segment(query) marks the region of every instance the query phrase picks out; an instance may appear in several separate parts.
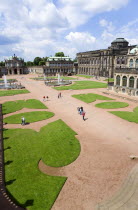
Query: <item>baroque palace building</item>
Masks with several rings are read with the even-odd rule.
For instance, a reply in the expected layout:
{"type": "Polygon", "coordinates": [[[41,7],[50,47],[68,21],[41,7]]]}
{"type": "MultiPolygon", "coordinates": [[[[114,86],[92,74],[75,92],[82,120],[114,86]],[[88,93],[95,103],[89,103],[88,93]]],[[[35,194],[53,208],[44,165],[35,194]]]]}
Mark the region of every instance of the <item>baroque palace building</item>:
{"type": "Polygon", "coordinates": [[[134,45],[127,45],[130,43],[123,38],[118,38],[112,42],[110,47],[107,48],[109,49],[91,51],[85,52],[77,53],[78,67],[78,73],[81,74],[98,76],[109,77],[114,77],[114,86],[109,88],[111,89],[118,93],[118,92],[123,93],[134,96],[138,96],[138,46],[134,45]]]}
{"type": "Polygon", "coordinates": [[[26,73],[26,69],[24,65],[24,59],[18,57],[14,54],[15,55],[11,57],[7,59],[5,59],[5,73],[9,75],[12,74],[22,74],[26,73]]]}
{"type": "Polygon", "coordinates": [[[128,41],[127,41],[123,38],[118,38],[112,42],[110,47],[107,48],[109,49],[96,50],[92,51],[84,52],[77,53],[78,67],[78,73],[81,74],[91,75],[98,76],[109,77],[113,77],[114,75],[115,68],[119,66],[117,65],[124,67],[122,66],[126,66],[129,61],[128,60],[128,51],[135,47],[137,45],[129,46],[128,45],[128,41]]]}

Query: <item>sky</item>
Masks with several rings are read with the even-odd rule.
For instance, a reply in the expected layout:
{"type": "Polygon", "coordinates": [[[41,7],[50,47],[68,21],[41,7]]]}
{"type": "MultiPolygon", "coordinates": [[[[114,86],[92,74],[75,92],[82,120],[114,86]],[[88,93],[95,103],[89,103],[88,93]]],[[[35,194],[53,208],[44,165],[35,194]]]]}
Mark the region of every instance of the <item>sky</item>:
{"type": "Polygon", "coordinates": [[[138,0],[91,0],[87,1],[83,0],[0,0],[0,61],[14,55],[24,58],[25,61],[33,61],[35,57],[40,56],[38,57],[54,56],[56,52],[64,52],[65,55],[74,58],[76,57],[76,53],[100,49],[105,49],[110,46],[111,43],[114,39],[124,37],[131,45],[138,44],[138,15],[137,11],[138,5],[138,0]]]}

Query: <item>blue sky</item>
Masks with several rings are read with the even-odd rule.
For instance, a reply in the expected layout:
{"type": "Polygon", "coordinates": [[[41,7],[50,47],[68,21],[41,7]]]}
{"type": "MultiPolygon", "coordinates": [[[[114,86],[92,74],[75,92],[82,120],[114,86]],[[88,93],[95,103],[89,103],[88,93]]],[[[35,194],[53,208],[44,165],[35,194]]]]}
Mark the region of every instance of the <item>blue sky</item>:
{"type": "Polygon", "coordinates": [[[93,0],[86,1],[82,0],[10,0],[0,0],[0,61],[14,54],[27,60],[32,60],[37,56],[43,57],[53,55],[57,52],[61,51],[73,58],[75,58],[77,52],[80,52],[107,48],[114,39],[118,37],[123,37],[128,40],[130,44],[138,44],[138,15],[137,11],[138,5],[138,1],[136,0],[93,0]]]}

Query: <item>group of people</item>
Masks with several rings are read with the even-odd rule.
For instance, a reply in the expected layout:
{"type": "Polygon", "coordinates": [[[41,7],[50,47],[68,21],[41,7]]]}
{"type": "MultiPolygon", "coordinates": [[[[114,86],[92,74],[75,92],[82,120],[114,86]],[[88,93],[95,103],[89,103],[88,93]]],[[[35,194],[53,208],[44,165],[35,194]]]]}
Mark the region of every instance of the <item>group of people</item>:
{"type": "Polygon", "coordinates": [[[78,110],[78,114],[82,115],[84,122],[85,120],[85,112],[83,108],[84,107],[78,107],[77,110],[78,110]]]}
{"type": "Polygon", "coordinates": [[[43,96],[43,101],[47,101],[46,100],[48,101],[49,97],[47,96],[43,96]]]}

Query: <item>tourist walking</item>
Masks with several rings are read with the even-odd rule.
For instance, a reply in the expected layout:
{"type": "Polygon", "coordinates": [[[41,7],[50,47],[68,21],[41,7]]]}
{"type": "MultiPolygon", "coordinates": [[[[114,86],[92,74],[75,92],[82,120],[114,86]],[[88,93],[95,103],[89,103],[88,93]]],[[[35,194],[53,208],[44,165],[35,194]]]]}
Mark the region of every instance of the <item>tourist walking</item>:
{"type": "Polygon", "coordinates": [[[47,100],[46,99],[45,95],[44,97],[43,95],[43,101],[47,100]]]}
{"type": "Polygon", "coordinates": [[[25,125],[25,118],[23,117],[21,119],[22,121],[21,125],[25,125]]]}
{"type": "Polygon", "coordinates": [[[47,96],[46,98],[48,102],[49,97],[47,96]]]}
{"type": "Polygon", "coordinates": [[[83,110],[82,114],[84,122],[85,120],[85,112],[83,110]]]}
{"type": "Polygon", "coordinates": [[[59,96],[61,99],[61,93],[60,91],[59,96]]]}

